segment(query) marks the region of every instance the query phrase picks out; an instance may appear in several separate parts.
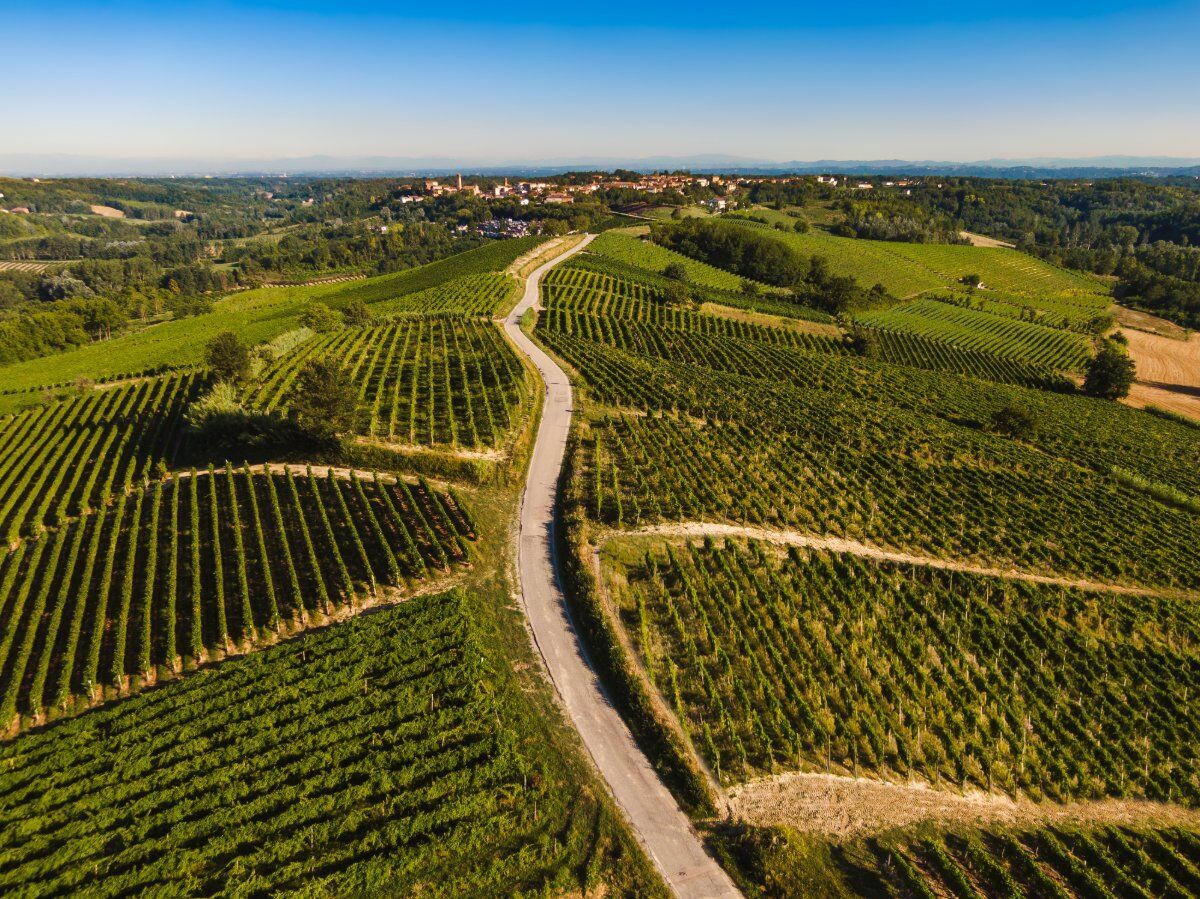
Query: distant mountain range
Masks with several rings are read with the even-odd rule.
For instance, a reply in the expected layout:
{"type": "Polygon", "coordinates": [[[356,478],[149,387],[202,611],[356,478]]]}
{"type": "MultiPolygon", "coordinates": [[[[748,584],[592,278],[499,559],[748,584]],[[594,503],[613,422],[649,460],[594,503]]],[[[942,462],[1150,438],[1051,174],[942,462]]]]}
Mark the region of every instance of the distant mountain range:
{"type": "Polygon", "coordinates": [[[442,176],[459,172],[470,175],[552,175],[570,171],[627,169],[636,171],[687,170],[743,174],[826,173],[897,175],[927,175],[934,174],[1012,178],[1144,176],[1200,176],[1200,157],[1103,156],[1075,158],[1036,157],[1015,159],[997,158],[968,162],[925,160],[854,160],[778,161],[718,154],[631,158],[599,156],[522,160],[440,157],[349,156],[316,155],[286,158],[113,157],[61,154],[0,154],[0,174],[21,177],[219,176],[232,175],[442,176]]]}

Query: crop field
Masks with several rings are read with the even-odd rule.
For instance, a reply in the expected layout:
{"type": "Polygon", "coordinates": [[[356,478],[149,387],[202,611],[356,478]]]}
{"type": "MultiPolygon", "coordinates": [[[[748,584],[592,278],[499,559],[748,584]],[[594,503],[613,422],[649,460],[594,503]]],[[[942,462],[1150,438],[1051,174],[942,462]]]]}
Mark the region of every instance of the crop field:
{"type": "Polygon", "coordinates": [[[313,633],[152,692],[122,706],[96,711],[0,748],[0,887],[11,894],[286,894],[462,896],[604,894],[612,896],[662,896],[615,817],[540,740],[544,728],[508,672],[506,661],[473,623],[478,610],[469,596],[453,593],[418,598],[397,607],[313,633]]]}
{"type": "Polygon", "coordinates": [[[740,226],[756,228],[790,245],[803,254],[824,256],[835,274],[853,276],[864,288],[880,282],[895,296],[906,298],[924,292],[953,286],[967,275],[978,275],[986,287],[1007,293],[1065,299],[1084,298],[1090,303],[1095,295],[1106,292],[1106,286],[1098,279],[1059,268],[1016,250],[940,244],[920,244],[838,237],[816,229],[803,234],[783,231],[730,217],[727,221],[737,221],[740,226]]]}
{"type": "Polygon", "coordinates": [[[360,478],[319,477],[289,470],[281,474],[228,469],[152,482],[129,494],[121,493],[111,506],[11,548],[0,561],[0,727],[10,727],[21,714],[35,720],[50,710],[63,710],[108,688],[122,690],[131,676],[146,684],[158,677],[308,625],[383,589],[403,589],[468,558],[466,539],[474,536],[470,515],[454,497],[417,484],[360,478]]]}
{"type": "Polygon", "coordinates": [[[362,416],[359,431],[366,436],[411,444],[446,444],[465,447],[496,446],[504,440],[515,421],[525,382],[524,369],[495,326],[485,321],[449,315],[426,317],[401,317],[384,324],[363,328],[345,328],[306,342],[264,371],[247,398],[250,404],[270,410],[282,407],[303,364],[311,358],[333,357],[348,369],[357,392],[362,416]]]}
{"type": "Polygon", "coordinates": [[[678,332],[717,338],[728,337],[767,344],[819,350],[832,353],[843,352],[839,340],[826,336],[809,334],[786,328],[766,327],[740,320],[705,314],[667,305],[657,300],[655,292],[641,282],[608,276],[585,269],[562,267],[551,272],[544,285],[545,318],[549,329],[572,335],[589,336],[595,330],[605,336],[596,338],[613,341],[616,345],[644,347],[647,343],[662,346],[673,343],[670,334],[678,332]]]}
{"type": "MultiPolygon", "coordinates": [[[[720,306],[821,323],[834,323],[834,317],[822,311],[793,302],[785,295],[774,293],[760,293],[755,295],[711,288],[688,281],[687,286],[695,302],[709,302],[720,306]]],[[[544,289],[562,282],[568,271],[588,271],[619,281],[630,283],[631,287],[623,289],[637,291],[639,296],[660,296],[671,281],[660,273],[638,267],[587,251],[551,271],[543,282],[544,289]]]]}
{"type": "Polygon", "coordinates": [[[969,348],[905,330],[876,329],[879,359],[891,363],[951,373],[984,380],[1038,388],[1057,389],[1063,383],[1052,369],[1017,358],[1011,358],[983,350],[969,348]]]}
{"type": "Polygon", "coordinates": [[[1039,325],[1092,334],[1094,321],[1112,306],[1112,298],[1108,296],[1084,294],[1068,297],[1054,297],[1022,295],[989,290],[934,295],[934,300],[1022,321],[1031,321],[1039,325]]]}
{"type": "Polygon", "coordinates": [[[872,361],[719,334],[728,323],[702,323],[712,334],[557,310],[554,300],[537,327],[546,343],[581,372],[593,400],[635,413],[597,416],[592,422],[594,487],[601,499],[594,509],[604,521],[624,526],[690,518],[731,520],[828,534],[940,557],[960,558],[1100,580],[1190,588],[1200,582],[1200,567],[1188,544],[1200,528],[1191,498],[1200,493],[1195,467],[1200,447],[1186,427],[1093,400],[992,385],[872,361]],[[1041,423],[1030,445],[990,433],[991,413],[1007,404],[1029,405],[1041,423]],[[1177,448],[1181,457],[1163,463],[1162,445],[1177,448]],[[1146,483],[1120,475],[1117,469],[1137,473],[1146,483]]]}
{"type": "Polygon", "coordinates": [[[718,836],[717,842],[742,859],[754,881],[767,884],[767,896],[784,896],[816,890],[828,896],[947,897],[966,899],[983,896],[1113,899],[1120,897],[1188,899],[1200,891],[1200,833],[1195,828],[1097,825],[971,828],[888,835],[852,841],[819,851],[786,829],[749,829],[744,833],[718,836]]]}
{"type": "Polygon", "coordinates": [[[497,242],[420,267],[354,282],[301,287],[264,288],[232,294],[216,301],[214,312],[154,325],[148,328],[58,354],[0,367],[0,385],[12,392],[52,385],[66,385],[81,377],[97,380],[148,372],[160,366],[195,365],[202,360],[205,343],[221,331],[233,330],[249,345],[268,340],[298,327],[298,320],[308,305],[319,301],[338,309],[358,299],[370,306],[432,288],[461,277],[500,271],[542,238],[523,238],[497,242]]]}
{"type": "Polygon", "coordinates": [[[181,418],[187,403],[196,396],[203,380],[199,375],[187,374],[142,380],[131,384],[93,390],[70,400],[0,419],[0,533],[5,543],[104,505],[114,493],[124,493],[159,467],[170,463],[178,447],[181,418]]]}
{"type": "Polygon", "coordinates": [[[857,314],[855,319],[870,327],[890,332],[914,334],[962,348],[1057,370],[1080,372],[1090,356],[1090,345],[1083,336],[1067,331],[928,299],[921,299],[906,304],[857,314]]]}
{"type": "Polygon", "coordinates": [[[393,300],[385,300],[372,305],[372,313],[378,316],[405,314],[458,313],[470,315],[492,316],[505,301],[511,297],[516,288],[515,280],[503,274],[494,272],[456,278],[441,285],[406,295],[393,300]]]}
{"type": "MultiPolygon", "coordinates": [[[[1200,497],[1200,444],[1193,429],[1119,405],[1081,397],[995,383],[985,384],[937,371],[926,371],[838,353],[804,352],[795,347],[751,347],[727,337],[713,346],[707,338],[681,330],[670,332],[670,341],[658,340],[659,355],[636,355],[614,338],[601,343],[600,336],[617,333],[617,326],[578,322],[572,335],[559,328],[553,305],[539,326],[539,336],[583,372],[589,388],[600,402],[640,409],[684,412],[697,418],[760,417],[760,410],[784,406],[779,421],[787,421],[790,387],[799,389],[809,401],[861,403],[891,418],[936,416],[951,426],[951,433],[985,439],[993,413],[1008,406],[1027,409],[1036,421],[1036,429],[1024,439],[1041,453],[1102,475],[1120,467],[1187,496],[1200,497]],[[588,332],[596,339],[581,339],[588,332]]],[[[991,436],[984,443],[1021,450],[1007,441],[991,436]]],[[[946,353],[944,346],[928,342],[922,346],[946,353]]],[[[902,335],[906,343],[920,339],[902,335]]]]}
{"type": "Polygon", "coordinates": [[[1194,802],[1200,797],[1200,719],[1175,713],[1200,683],[1200,616],[1193,601],[1091,592],[793,547],[785,556],[769,544],[713,543],[655,547],[621,570],[620,608],[649,672],[714,770],[730,781],[787,767],[907,780],[911,778],[1056,800],[1118,796],[1194,802]]]}
{"type": "Polygon", "coordinates": [[[655,244],[625,234],[606,232],[597,237],[588,247],[588,252],[660,274],[670,264],[680,265],[688,272],[688,280],[700,286],[735,292],[740,290],[743,279],[738,276],[655,244]]]}
{"type": "Polygon", "coordinates": [[[906,551],[1097,580],[1194,589],[1200,584],[1200,564],[1193,550],[1200,528],[1196,513],[1151,500],[1115,478],[1105,478],[990,441],[975,441],[931,419],[889,419],[862,405],[808,402],[791,393],[792,420],[774,430],[762,419],[700,424],[671,417],[624,415],[594,421],[593,489],[602,521],[620,526],[698,519],[721,520],[826,535],[906,551]],[[1114,546],[1125,547],[1130,555],[1114,555],[1114,546]]]}

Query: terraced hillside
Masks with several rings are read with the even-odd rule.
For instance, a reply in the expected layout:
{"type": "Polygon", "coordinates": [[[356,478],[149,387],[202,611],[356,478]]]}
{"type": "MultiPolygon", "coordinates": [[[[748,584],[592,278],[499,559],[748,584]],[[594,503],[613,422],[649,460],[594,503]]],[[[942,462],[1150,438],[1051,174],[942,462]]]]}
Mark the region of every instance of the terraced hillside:
{"type": "Polygon", "coordinates": [[[1198,717],[1189,698],[1199,673],[1194,606],[1200,575],[1191,547],[1200,537],[1200,439],[1193,428],[1107,402],[953,373],[966,358],[996,360],[1034,372],[1079,365],[1085,337],[1078,330],[945,303],[918,301],[952,321],[966,311],[996,329],[991,343],[887,330],[874,357],[850,355],[841,344],[663,305],[653,289],[565,269],[548,280],[536,333],[577,375],[579,388],[566,511],[568,563],[595,651],[612,660],[614,688],[684,797],[708,789],[729,794],[734,821],[707,825],[714,846],[751,894],[852,896],[1188,895],[1195,886],[1198,717]],[[851,796],[874,781],[911,797],[912,815],[869,836],[809,830],[815,820],[857,820],[791,783],[821,776],[832,797],[851,796]],[[1022,826],[963,822],[923,809],[923,797],[980,795],[989,807],[1020,806],[1022,826]],[[1035,427],[1015,438],[996,426],[998,412],[1026,409],[1035,427]],[[903,353],[948,354],[916,368],[903,353]]]}

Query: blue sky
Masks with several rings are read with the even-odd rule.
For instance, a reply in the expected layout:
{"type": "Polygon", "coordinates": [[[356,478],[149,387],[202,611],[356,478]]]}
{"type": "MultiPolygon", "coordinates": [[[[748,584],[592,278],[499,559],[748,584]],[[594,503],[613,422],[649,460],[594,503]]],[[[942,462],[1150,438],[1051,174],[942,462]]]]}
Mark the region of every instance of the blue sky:
{"type": "Polygon", "coordinates": [[[1200,156],[1200,3],[1073,2],[784,4],[780,3],[478,3],[260,2],[252,3],[0,2],[5,73],[0,91],[0,153],[75,153],[84,155],[258,157],[314,154],[463,157],[504,161],[594,156],[725,154],[780,160],[831,158],[971,159],[1118,154],[1200,156]]]}

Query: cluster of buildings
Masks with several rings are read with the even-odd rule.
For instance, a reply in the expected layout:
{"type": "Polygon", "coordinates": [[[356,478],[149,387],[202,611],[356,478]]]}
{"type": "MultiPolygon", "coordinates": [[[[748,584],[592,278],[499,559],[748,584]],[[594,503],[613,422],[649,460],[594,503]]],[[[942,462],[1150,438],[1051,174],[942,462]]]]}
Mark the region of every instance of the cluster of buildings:
{"type": "Polygon", "coordinates": [[[516,198],[523,206],[535,201],[551,205],[573,203],[577,197],[612,190],[626,190],[649,194],[659,194],[674,190],[681,191],[690,186],[706,187],[723,185],[727,182],[720,176],[695,176],[687,174],[664,174],[646,175],[633,182],[597,174],[591,180],[581,183],[562,184],[534,181],[523,181],[512,185],[506,177],[501,184],[484,187],[476,183],[464,183],[460,173],[452,183],[431,179],[424,180],[419,190],[415,188],[399,197],[401,203],[418,203],[430,197],[464,194],[468,196],[483,198],[516,198]]]}

